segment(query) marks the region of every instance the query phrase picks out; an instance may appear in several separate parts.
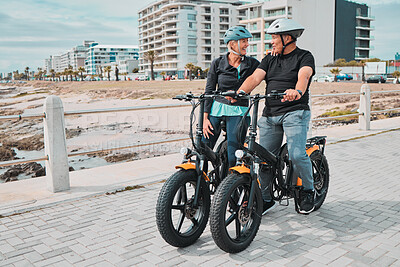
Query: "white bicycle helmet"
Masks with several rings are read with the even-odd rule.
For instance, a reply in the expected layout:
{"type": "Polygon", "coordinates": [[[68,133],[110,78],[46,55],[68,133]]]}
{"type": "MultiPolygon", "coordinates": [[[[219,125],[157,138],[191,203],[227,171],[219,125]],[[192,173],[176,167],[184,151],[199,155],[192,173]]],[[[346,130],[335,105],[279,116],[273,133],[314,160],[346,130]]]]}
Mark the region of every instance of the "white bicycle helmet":
{"type": "Polygon", "coordinates": [[[297,39],[297,38],[301,36],[304,30],[304,27],[297,22],[291,19],[288,19],[284,18],[282,19],[278,19],[276,20],[271,24],[267,30],[268,35],[269,34],[275,34],[280,35],[283,46],[283,48],[281,52],[281,55],[283,55],[285,49],[289,44],[294,43],[297,39]],[[293,40],[285,44],[284,40],[282,36],[283,35],[288,35],[292,36],[293,40]]]}
{"type": "Polygon", "coordinates": [[[285,34],[290,35],[295,39],[296,39],[301,36],[304,30],[304,27],[297,22],[291,19],[277,19],[271,24],[267,30],[268,35],[269,34],[276,34],[281,35],[285,34]]]}

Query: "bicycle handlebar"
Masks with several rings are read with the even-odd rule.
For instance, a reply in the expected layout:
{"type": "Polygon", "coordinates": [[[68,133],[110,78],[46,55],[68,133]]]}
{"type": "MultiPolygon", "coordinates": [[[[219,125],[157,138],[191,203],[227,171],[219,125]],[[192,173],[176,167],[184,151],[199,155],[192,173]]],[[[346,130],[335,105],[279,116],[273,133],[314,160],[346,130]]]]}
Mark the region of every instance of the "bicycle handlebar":
{"type": "Polygon", "coordinates": [[[248,99],[259,100],[267,98],[277,99],[281,99],[286,94],[284,93],[279,93],[276,91],[271,91],[271,93],[264,95],[257,94],[252,96],[243,92],[242,92],[238,94],[234,91],[229,91],[225,92],[215,92],[212,94],[203,94],[196,96],[192,93],[191,92],[187,93],[184,95],[178,95],[172,98],[173,99],[189,101],[193,99],[199,99],[214,98],[218,96],[229,97],[231,97],[235,99],[248,99]]]}

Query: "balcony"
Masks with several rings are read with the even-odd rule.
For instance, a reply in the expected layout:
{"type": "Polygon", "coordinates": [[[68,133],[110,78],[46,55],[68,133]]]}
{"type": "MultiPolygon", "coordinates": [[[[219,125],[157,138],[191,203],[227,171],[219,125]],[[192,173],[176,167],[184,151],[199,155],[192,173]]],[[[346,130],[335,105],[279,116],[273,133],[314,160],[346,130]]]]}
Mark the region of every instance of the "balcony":
{"type": "Polygon", "coordinates": [[[356,24],[356,29],[363,30],[368,30],[372,31],[370,30],[375,30],[375,27],[370,25],[366,25],[358,24],[357,26],[356,24]]]}
{"type": "Polygon", "coordinates": [[[356,16],[356,19],[360,19],[365,20],[373,21],[375,20],[375,16],[366,15],[358,13],[356,16]]]}
{"type": "Polygon", "coordinates": [[[357,33],[356,38],[356,39],[361,40],[373,40],[375,39],[374,36],[362,35],[358,35],[357,33]]]}
{"type": "Polygon", "coordinates": [[[362,45],[364,46],[356,45],[355,48],[357,50],[374,50],[374,46],[366,46],[362,45]]]}

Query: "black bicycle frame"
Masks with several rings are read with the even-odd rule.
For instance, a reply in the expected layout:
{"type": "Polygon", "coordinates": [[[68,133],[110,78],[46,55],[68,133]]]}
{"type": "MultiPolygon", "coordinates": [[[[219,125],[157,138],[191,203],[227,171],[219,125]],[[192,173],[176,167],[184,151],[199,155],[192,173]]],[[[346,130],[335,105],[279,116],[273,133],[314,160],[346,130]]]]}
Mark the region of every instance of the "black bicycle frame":
{"type": "MultiPolygon", "coordinates": [[[[208,164],[208,161],[210,161],[215,169],[220,163],[218,156],[215,152],[202,141],[203,131],[204,107],[206,98],[211,98],[214,96],[208,96],[204,94],[198,97],[200,106],[199,111],[198,121],[196,129],[195,139],[193,143],[194,147],[194,151],[191,153],[197,157],[196,161],[196,165],[197,181],[193,205],[195,208],[198,204],[198,199],[201,186],[201,179],[205,179],[203,177],[204,164],[208,164]]],[[[192,108],[193,106],[192,113],[196,108],[196,104],[192,102],[192,108]]],[[[192,100],[197,97],[192,96],[192,100]]],[[[191,137],[193,134],[191,131],[191,137]]],[[[189,155],[189,157],[193,155],[189,155]]]]}

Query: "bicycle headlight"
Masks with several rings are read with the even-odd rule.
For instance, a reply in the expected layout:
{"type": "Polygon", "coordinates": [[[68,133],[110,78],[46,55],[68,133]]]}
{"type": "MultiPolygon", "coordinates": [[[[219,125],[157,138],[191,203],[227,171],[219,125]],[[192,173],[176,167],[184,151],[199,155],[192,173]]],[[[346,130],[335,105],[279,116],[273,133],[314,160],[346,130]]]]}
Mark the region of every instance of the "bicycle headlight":
{"type": "Polygon", "coordinates": [[[244,157],[245,153],[243,150],[236,150],[235,153],[235,157],[238,159],[242,159],[244,157]]]}
{"type": "Polygon", "coordinates": [[[190,149],[187,147],[182,147],[180,150],[180,154],[185,155],[187,155],[191,153],[190,149]]]}

